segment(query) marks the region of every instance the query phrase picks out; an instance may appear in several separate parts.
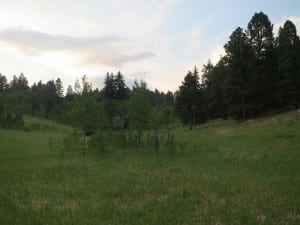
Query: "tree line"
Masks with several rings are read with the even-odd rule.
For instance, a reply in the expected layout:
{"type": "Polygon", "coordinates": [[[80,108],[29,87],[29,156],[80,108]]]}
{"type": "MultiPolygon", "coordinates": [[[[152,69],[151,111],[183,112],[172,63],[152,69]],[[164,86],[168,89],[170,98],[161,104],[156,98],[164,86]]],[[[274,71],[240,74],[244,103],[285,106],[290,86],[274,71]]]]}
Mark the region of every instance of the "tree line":
{"type": "Polygon", "coordinates": [[[245,30],[239,27],[234,30],[230,36],[228,41],[224,46],[226,54],[214,65],[209,61],[203,66],[201,82],[196,66],[193,71],[189,71],[176,94],[175,110],[183,123],[192,126],[210,119],[221,117],[225,119],[231,117],[239,121],[241,121],[268,113],[274,113],[299,108],[300,104],[300,43],[295,26],[292,21],[288,20],[279,28],[278,37],[274,37],[273,32],[273,27],[267,15],[262,12],[254,14],[245,30]]]}
{"type": "Polygon", "coordinates": [[[145,81],[136,81],[131,89],[126,86],[124,76],[120,71],[115,74],[109,73],[105,76],[103,89],[93,89],[86,75],[76,80],[74,86],[68,85],[65,96],[62,79],[50,80],[44,83],[40,81],[29,86],[28,81],[24,74],[15,77],[9,82],[5,75],[0,74],[0,127],[9,128],[23,126],[22,116],[24,113],[46,118],[69,124],[81,129],[85,135],[90,135],[100,128],[113,130],[132,129],[136,131],[138,141],[141,130],[152,129],[157,133],[161,127],[169,128],[178,117],[183,124],[193,126],[211,119],[220,117],[224,119],[231,117],[239,121],[269,113],[279,112],[299,108],[300,102],[300,44],[295,25],[288,19],[280,29],[276,38],[273,34],[273,27],[267,15],[261,12],[254,14],[245,30],[239,27],[233,31],[224,47],[226,54],[214,65],[209,61],[203,66],[201,80],[197,67],[188,72],[178,90],[174,93],[170,92],[164,93],[156,89],[153,91],[148,89],[145,81]]]}
{"type": "Polygon", "coordinates": [[[118,130],[132,126],[150,128],[153,112],[159,111],[161,113],[167,112],[171,114],[174,103],[174,97],[172,92],[163,93],[156,89],[153,91],[148,89],[146,82],[136,80],[131,90],[126,86],[123,74],[119,70],[118,74],[108,73],[104,81],[104,85],[103,89],[93,89],[85,74],[80,80],[76,79],[75,84],[67,87],[65,96],[64,93],[62,79],[50,80],[45,83],[40,81],[29,86],[28,81],[24,74],[15,77],[9,82],[5,75],[0,74],[0,127],[12,127],[23,124],[22,119],[22,114],[28,114],[61,122],[78,126],[83,126],[86,134],[92,133],[100,123],[102,128],[118,130]]]}

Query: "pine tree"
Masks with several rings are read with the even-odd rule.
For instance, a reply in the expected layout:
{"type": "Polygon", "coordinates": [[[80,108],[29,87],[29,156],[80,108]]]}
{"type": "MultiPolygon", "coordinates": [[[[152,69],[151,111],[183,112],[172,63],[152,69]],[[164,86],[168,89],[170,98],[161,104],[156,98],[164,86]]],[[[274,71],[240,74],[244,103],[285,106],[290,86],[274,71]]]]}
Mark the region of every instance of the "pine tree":
{"type": "Polygon", "coordinates": [[[1,74],[0,72],[0,92],[2,92],[8,88],[8,85],[6,76],[1,74]]]}
{"type": "Polygon", "coordinates": [[[208,112],[209,118],[216,118],[221,117],[225,119],[227,118],[227,103],[225,93],[226,84],[225,83],[228,73],[228,61],[226,57],[222,57],[214,67],[210,61],[205,65],[203,67],[202,81],[201,86],[203,87],[205,103],[207,112],[208,112]]]}
{"type": "Polygon", "coordinates": [[[252,97],[255,104],[255,109],[256,113],[260,113],[268,110],[274,108],[275,102],[275,88],[274,83],[276,83],[277,72],[276,70],[277,66],[276,61],[277,63],[274,46],[273,27],[267,15],[262,12],[259,13],[255,13],[248,25],[247,34],[253,52],[254,58],[252,68],[251,81],[252,97]]]}
{"type": "Polygon", "coordinates": [[[103,97],[109,99],[113,99],[115,94],[114,87],[114,75],[107,72],[106,78],[104,82],[104,87],[102,91],[103,95],[103,97]]]}
{"type": "Polygon", "coordinates": [[[176,97],[175,108],[176,111],[183,124],[189,124],[191,130],[194,125],[205,120],[205,111],[204,107],[203,94],[200,88],[199,80],[199,76],[196,66],[193,72],[189,71],[185,77],[180,87],[176,97]]]}
{"type": "Polygon", "coordinates": [[[300,94],[299,85],[299,61],[299,55],[297,47],[299,40],[295,25],[291,21],[287,20],[284,24],[284,26],[279,28],[279,33],[277,41],[278,45],[277,49],[278,57],[278,61],[279,77],[277,93],[278,93],[278,104],[280,108],[285,107],[290,108],[294,108],[299,107],[299,102],[297,98],[300,94]]]}
{"type": "Polygon", "coordinates": [[[114,97],[119,100],[123,100],[127,99],[128,95],[127,89],[125,83],[124,78],[121,72],[119,71],[116,76],[113,80],[114,93],[114,97]]]}
{"type": "Polygon", "coordinates": [[[248,42],[246,35],[240,27],[239,27],[231,34],[229,42],[224,46],[227,56],[229,72],[228,76],[227,97],[229,100],[229,111],[230,115],[237,119],[241,119],[244,120],[249,115],[250,111],[253,106],[253,103],[250,97],[251,92],[249,83],[251,74],[249,72],[252,70],[250,69],[252,56],[251,53],[251,48],[248,42]]]}

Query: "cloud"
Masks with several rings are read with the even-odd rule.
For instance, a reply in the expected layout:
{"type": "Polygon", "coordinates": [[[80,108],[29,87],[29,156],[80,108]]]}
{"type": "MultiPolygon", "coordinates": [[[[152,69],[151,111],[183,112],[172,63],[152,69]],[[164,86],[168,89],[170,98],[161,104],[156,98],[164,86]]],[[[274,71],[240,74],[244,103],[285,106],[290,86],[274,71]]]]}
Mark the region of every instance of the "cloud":
{"type": "Polygon", "coordinates": [[[139,50],[135,41],[116,35],[109,35],[98,37],[75,37],[63,35],[54,35],[37,31],[27,30],[20,28],[11,28],[1,31],[0,32],[0,41],[11,45],[19,49],[27,55],[37,55],[45,52],[54,51],[65,51],[76,54],[79,58],[80,63],[106,65],[114,67],[119,67],[128,62],[140,60],[156,56],[151,51],[143,50],[139,50]]]}

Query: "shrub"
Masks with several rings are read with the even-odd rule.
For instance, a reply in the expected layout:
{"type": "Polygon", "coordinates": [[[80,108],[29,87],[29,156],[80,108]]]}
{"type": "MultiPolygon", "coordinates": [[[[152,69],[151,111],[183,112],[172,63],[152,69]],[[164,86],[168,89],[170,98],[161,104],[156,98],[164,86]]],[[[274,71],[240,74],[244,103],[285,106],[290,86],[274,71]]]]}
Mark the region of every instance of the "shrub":
{"type": "Polygon", "coordinates": [[[106,148],[105,139],[103,134],[104,133],[98,130],[90,137],[88,144],[89,149],[96,150],[96,151],[101,153],[105,152],[106,148]]]}

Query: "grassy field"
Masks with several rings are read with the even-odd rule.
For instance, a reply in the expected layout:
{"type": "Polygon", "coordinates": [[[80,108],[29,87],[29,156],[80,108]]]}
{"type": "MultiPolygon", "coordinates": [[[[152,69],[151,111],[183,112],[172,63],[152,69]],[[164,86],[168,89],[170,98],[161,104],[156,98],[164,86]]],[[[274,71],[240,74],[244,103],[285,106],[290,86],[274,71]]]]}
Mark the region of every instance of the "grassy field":
{"type": "Polygon", "coordinates": [[[111,149],[104,154],[88,153],[84,156],[75,151],[62,154],[60,140],[72,129],[68,127],[26,116],[27,131],[14,131],[0,130],[0,224],[6,225],[21,224],[126,224],[130,225],[141,224],[167,225],[186,224],[300,224],[300,111],[290,113],[238,123],[231,121],[216,120],[197,127],[191,131],[186,128],[179,128],[174,131],[177,138],[187,143],[184,152],[171,155],[164,151],[158,153],[143,151],[138,152],[130,149],[111,149]]]}

